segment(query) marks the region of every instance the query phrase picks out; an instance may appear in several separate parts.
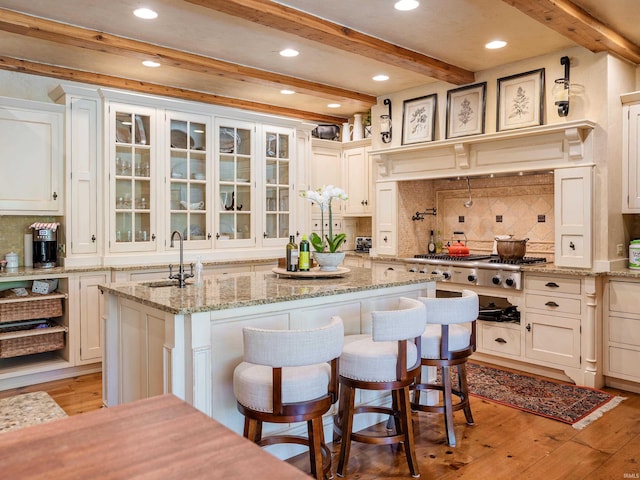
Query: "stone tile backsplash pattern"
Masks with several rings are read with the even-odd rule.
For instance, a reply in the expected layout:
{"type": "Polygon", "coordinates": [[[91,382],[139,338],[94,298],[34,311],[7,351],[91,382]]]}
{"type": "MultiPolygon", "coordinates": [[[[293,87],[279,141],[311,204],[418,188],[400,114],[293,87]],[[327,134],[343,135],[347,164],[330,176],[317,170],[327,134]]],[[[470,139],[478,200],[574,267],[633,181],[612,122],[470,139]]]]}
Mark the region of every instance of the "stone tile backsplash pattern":
{"type": "Polygon", "coordinates": [[[527,247],[527,256],[544,256],[552,260],[554,248],[554,185],[552,173],[491,178],[470,178],[473,204],[469,209],[463,206],[468,197],[466,178],[412,181],[399,183],[399,257],[410,257],[417,253],[426,253],[430,230],[440,230],[444,244],[452,240],[454,231],[461,231],[465,233],[472,253],[491,253],[494,235],[513,234],[515,238],[530,238],[527,247]],[[412,221],[411,216],[434,207],[438,208],[436,217],[427,214],[424,221],[412,221]],[[544,222],[538,222],[540,215],[544,215],[544,222]],[[496,216],[502,216],[502,222],[497,222],[496,216]]]}
{"type": "Polygon", "coordinates": [[[58,245],[64,245],[64,225],[62,217],[46,216],[24,216],[0,215],[0,259],[4,259],[6,253],[13,252],[18,254],[20,267],[24,265],[24,235],[32,232],[28,227],[36,222],[57,222],[61,223],[60,229],[58,233],[58,245]]]}

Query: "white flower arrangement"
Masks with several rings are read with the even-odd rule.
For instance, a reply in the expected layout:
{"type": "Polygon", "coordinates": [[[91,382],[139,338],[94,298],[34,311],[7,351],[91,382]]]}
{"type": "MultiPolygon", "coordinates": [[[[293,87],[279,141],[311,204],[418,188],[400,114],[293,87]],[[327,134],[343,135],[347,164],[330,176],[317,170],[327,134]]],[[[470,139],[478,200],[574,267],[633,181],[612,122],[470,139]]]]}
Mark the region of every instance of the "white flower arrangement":
{"type": "Polygon", "coordinates": [[[332,200],[335,198],[342,200],[347,200],[348,196],[345,191],[332,185],[328,185],[316,190],[311,190],[301,193],[301,196],[306,198],[320,207],[322,216],[321,225],[321,236],[314,232],[310,235],[309,239],[314,248],[318,252],[325,252],[327,248],[330,253],[335,253],[346,239],[346,234],[340,233],[334,236],[333,233],[332,210],[332,200]],[[325,237],[324,230],[324,212],[328,210],[329,216],[329,233],[325,237]]]}

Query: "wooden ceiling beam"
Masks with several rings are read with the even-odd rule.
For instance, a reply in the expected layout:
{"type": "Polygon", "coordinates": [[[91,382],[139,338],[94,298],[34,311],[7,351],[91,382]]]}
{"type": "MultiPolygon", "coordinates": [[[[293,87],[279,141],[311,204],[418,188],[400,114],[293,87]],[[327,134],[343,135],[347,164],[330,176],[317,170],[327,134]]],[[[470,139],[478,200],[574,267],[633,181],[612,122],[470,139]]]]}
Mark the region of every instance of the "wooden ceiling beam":
{"type": "Polygon", "coordinates": [[[464,69],[351,29],[296,9],[267,0],[185,0],[187,2],[285,32],[384,63],[436,79],[458,85],[472,83],[475,79],[474,73],[464,69]]]}
{"type": "Polygon", "coordinates": [[[122,89],[148,94],[163,96],[228,107],[248,110],[321,123],[340,124],[347,119],[343,117],[326,115],[284,107],[243,100],[202,92],[175,87],[89,72],[35,62],[4,56],[0,56],[0,69],[10,71],[37,75],[113,88],[122,89]]]}
{"type": "Polygon", "coordinates": [[[376,103],[376,97],[365,94],[323,84],[253,68],[173,49],[57,22],[0,8],[0,30],[70,46],[143,60],[155,59],[162,64],[177,68],[186,69],[196,72],[260,85],[280,89],[291,89],[298,93],[345,104],[355,105],[366,111],[376,103]]]}
{"type": "Polygon", "coordinates": [[[569,0],[502,0],[506,3],[518,9],[527,15],[593,52],[609,51],[635,64],[640,64],[640,47],[609,27],[580,7],[569,0]]]}

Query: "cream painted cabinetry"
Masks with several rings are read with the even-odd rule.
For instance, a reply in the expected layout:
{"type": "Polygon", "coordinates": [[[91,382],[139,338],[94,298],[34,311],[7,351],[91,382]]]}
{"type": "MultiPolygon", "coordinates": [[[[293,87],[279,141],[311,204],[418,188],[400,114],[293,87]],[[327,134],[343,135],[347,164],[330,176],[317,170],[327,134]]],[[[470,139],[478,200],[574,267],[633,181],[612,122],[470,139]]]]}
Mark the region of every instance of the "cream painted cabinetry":
{"type": "Polygon", "coordinates": [[[370,149],[369,145],[346,147],[343,152],[344,164],[344,188],[349,197],[345,203],[344,214],[358,216],[371,216],[374,205],[372,178],[372,169],[368,154],[370,149]]]}
{"type": "Polygon", "coordinates": [[[66,253],[65,266],[86,265],[95,265],[97,256],[103,251],[103,231],[102,212],[99,207],[102,191],[101,179],[102,159],[102,143],[98,135],[102,128],[101,113],[101,99],[94,90],[68,86],[60,86],[49,95],[57,102],[65,106],[66,110],[65,120],[66,192],[65,224],[66,228],[66,253]]]}
{"type": "Polygon", "coordinates": [[[615,278],[609,277],[606,282],[604,291],[605,327],[605,375],[618,379],[640,383],[640,279],[622,278],[615,278]]]}
{"type": "Polygon", "coordinates": [[[640,91],[621,96],[623,104],[623,144],[622,167],[622,209],[623,213],[640,213],[640,91]]]}
{"type": "MultiPolygon", "coordinates": [[[[339,142],[324,140],[312,139],[312,155],[310,173],[310,189],[317,189],[327,185],[333,185],[344,189],[342,162],[342,146],[339,142]]],[[[342,214],[343,202],[337,202],[333,209],[334,215],[342,214]]]]}
{"type": "Polygon", "coordinates": [[[568,267],[591,268],[592,264],[592,228],[593,208],[592,204],[593,190],[591,165],[581,167],[556,169],[554,182],[555,194],[555,264],[559,266],[568,267]]]}
{"type": "Polygon", "coordinates": [[[102,360],[101,339],[101,333],[100,331],[101,321],[104,311],[103,305],[104,301],[104,297],[98,289],[98,285],[103,284],[107,284],[109,280],[109,274],[105,272],[97,272],[89,274],[79,274],[77,277],[77,295],[75,301],[79,309],[79,339],[78,364],[82,364],[98,362],[102,360]]]}
{"type": "Polygon", "coordinates": [[[398,251],[397,220],[397,210],[398,206],[397,193],[397,182],[380,182],[376,184],[376,191],[375,222],[373,240],[373,248],[378,255],[397,255],[398,251]]]}
{"type": "Polygon", "coordinates": [[[583,314],[582,286],[580,278],[527,275],[526,280],[525,303],[525,358],[539,361],[551,366],[572,367],[579,368],[581,361],[581,321],[583,314]]]}
{"type": "Polygon", "coordinates": [[[0,214],[21,215],[62,215],[64,211],[63,177],[64,161],[64,145],[63,141],[64,123],[64,107],[59,105],[0,97],[0,160],[3,166],[0,178],[0,214]]]}

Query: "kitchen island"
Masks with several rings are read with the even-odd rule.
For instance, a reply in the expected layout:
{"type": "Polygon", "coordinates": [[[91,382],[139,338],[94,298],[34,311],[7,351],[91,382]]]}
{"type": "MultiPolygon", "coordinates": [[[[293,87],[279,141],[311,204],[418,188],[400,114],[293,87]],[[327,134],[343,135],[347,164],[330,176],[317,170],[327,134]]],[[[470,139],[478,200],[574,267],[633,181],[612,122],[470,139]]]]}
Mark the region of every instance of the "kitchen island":
{"type": "MultiPolygon", "coordinates": [[[[115,283],[98,287],[107,296],[106,311],[103,320],[103,396],[105,405],[112,406],[164,393],[172,393],[238,433],[242,433],[243,417],[237,410],[232,387],[233,370],[243,357],[242,328],[248,326],[272,329],[314,328],[327,324],[333,315],[339,315],[344,321],[346,335],[369,332],[371,327],[370,311],[387,309],[399,297],[434,296],[437,276],[390,270],[386,271],[353,267],[342,276],[326,278],[282,278],[271,272],[251,272],[205,276],[201,285],[188,284],[185,288],[179,288],[169,281],[115,283]]],[[[265,426],[265,434],[290,427],[265,426]]]]}

